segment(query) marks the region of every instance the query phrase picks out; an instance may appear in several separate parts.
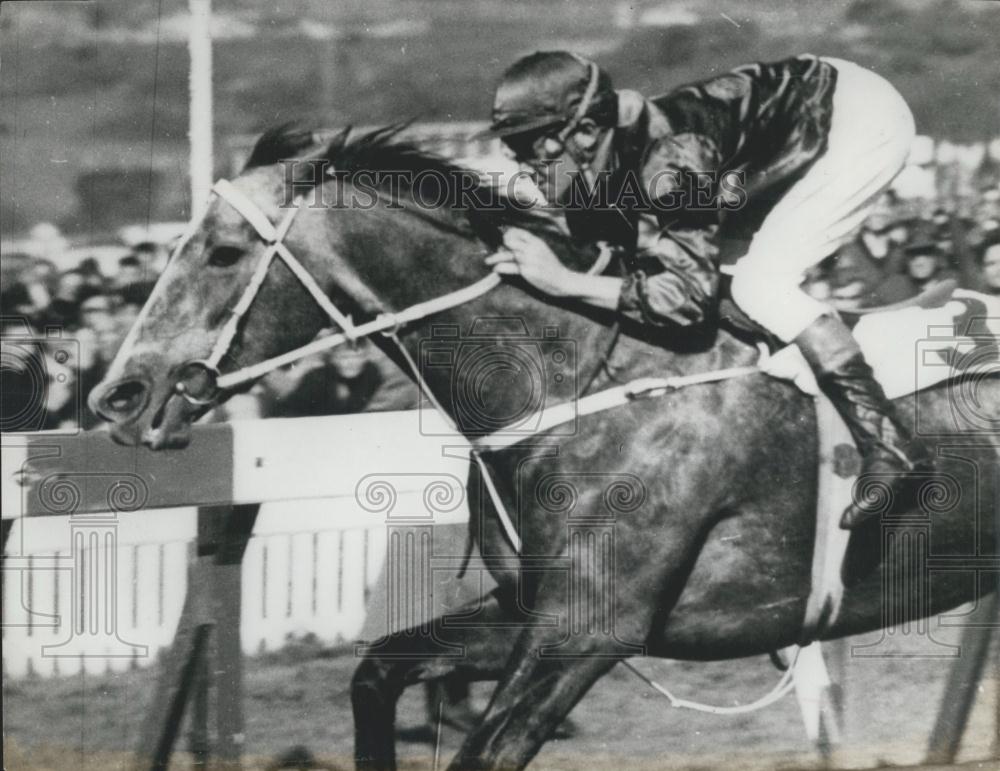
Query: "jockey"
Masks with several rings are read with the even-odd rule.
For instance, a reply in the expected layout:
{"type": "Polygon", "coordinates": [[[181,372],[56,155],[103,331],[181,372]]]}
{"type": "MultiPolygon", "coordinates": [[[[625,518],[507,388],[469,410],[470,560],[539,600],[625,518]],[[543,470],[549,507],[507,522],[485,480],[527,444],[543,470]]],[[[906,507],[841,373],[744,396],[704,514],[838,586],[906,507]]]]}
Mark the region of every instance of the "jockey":
{"type": "MultiPolygon", "coordinates": [[[[689,326],[711,319],[717,303],[722,249],[739,227],[752,236],[730,269],[732,298],[749,317],[783,341],[797,345],[850,430],[862,457],[862,474],[883,476],[897,495],[905,489],[907,472],[931,467],[928,453],[899,419],[848,329],[832,310],[800,289],[803,274],[851,238],[904,164],[915,132],[912,115],[901,95],[880,76],[843,60],[804,55],[769,64],[751,64],[650,100],[628,90],[613,90],[609,76],[590,61],[570,52],[542,52],[523,57],[505,72],[495,95],[492,126],[484,134],[500,137],[515,159],[526,166],[548,201],[563,210],[571,234],[586,242],[605,241],[623,248],[626,277],[581,274],[565,267],[540,238],[521,230],[508,229],[504,248],[486,259],[501,274],[519,275],[544,293],[579,300],[651,326],[689,326]]],[[[840,526],[852,529],[872,514],[855,500],[845,511],[840,526]]]]}

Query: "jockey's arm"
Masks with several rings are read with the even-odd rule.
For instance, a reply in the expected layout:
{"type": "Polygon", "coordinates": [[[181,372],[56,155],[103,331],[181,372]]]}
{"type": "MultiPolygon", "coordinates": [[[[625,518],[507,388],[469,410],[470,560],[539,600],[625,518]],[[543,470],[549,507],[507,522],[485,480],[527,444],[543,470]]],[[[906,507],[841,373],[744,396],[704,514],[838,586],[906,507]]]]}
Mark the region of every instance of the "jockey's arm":
{"type": "Polygon", "coordinates": [[[566,274],[565,296],[595,307],[607,310],[615,310],[618,306],[624,282],[622,278],[614,276],[598,276],[570,271],[566,274]]]}
{"type": "Polygon", "coordinates": [[[640,241],[637,255],[629,261],[629,274],[624,278],[576,272],[564,266],[541,239],[525,231],[510,228],[505,235],[505,248],[486,259],[497,273],[520,276],[546,294],[578,300],[589,305],[608,310],[616,310],[637,322],[658,326],[677,324],[684,326],[702,322],[715,300],[718,282],[715,239],[716,226],[687,229],[668,227],[656,232],[659,223],[650,215],[641,215],[650,220],[640,224],[640,241]]]}
{"type": "Polygon", "coordinates": [[[699,188],[705,171],[720,168],[718,148],[706,137],[690,134],[664,136],[649,148],[635,179],[646,210],[638,212],[636,253],[625,262],[629,273],[624,279],[578,273],[564,267],[541,239],[514,228],[507,231],[504,240],[506,248],[486,260],[500,274],[519,275],[540,290],[551,295],[572,298],[603,309],[614,310],[640,323],[658,326],[677,324],[685,326],[702,322],[716,300],[719,215],[717,191],[699,188]]]}
{"type": "Polygon", "coordinates": [[[610,305],[611,286],[581,281],[578,296],[585,302],[617,310],[623,315],[641,323],[656,326],[672,324],[685,326],[702,322],[716,301],[718,282],[718,255],[717,236],[719,225],[718,191],[710,173],[708,189],[701,187],[707,172],[720,169],[721,159],[717,146],[705,136],[688,133],[662,137],[648,148],[637,177],[648,209],[638,214],[636,253],[627,263],[628,274],[619,286],[614,305],[610,305]]]}
{"type": "Polygon", "coordinates": [[[655,219],[644,214],[641,218],[639,248],[621,288],[616,307],[623,315],[641,323],[656,326],[672,324],[686,326],[702,322],[713,307],[717,297],[718,281],[716,236],[718,228],[717,224],[687,228],[675,226],[665,227],[651,239],[643,240],[643,229],[655,226],[655,219]]]}
{"type": "Polygon", "coordinates": [[[613,276],[596,276],[568,270],[564,277],[563,295],[602,309],[617,310],[624,315],[642,323],[660,326],[672,323],[683,326],[701,322],[716,296],[718,276],[712,259],[716,252],[713,242],[714,227],[710,233],[703,230],[661,232],[646,248],[640,248],[633,268],[624,279],[613,276]]]}

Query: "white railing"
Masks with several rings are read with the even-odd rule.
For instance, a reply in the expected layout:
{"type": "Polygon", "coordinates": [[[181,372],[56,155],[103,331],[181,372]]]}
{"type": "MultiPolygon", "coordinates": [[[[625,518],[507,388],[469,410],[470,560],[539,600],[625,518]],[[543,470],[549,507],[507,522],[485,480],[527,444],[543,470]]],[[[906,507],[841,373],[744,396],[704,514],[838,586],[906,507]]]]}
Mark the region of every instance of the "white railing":
{"type": "MultiPolygon", "coordinates": [[[[173,639],[187,589],[187,569],[193,556],[193,538],[117,544],[112,618],[106,617],[107,629],[81,629],[80,604],[92,601],[83,590],[83,596],[74,596],[72,561],[100,562],[93,548],[30,552],[28,569],[5,576],[3,606],[5,675],[12,677],[62,675],[116,671],[151,662],[173,639]]],[[[280,648],[289,638],[311,634],[328,645],[356,639],[365,621],[367,597],[385,561],[385,529],[378,526],[263,534],[252,537],[244,557],[241,638],[245,654],[280,648]]],[[[316,517],[295,516],[291,519],[316,521],[316,517]]],[[[277,513],[273,504],[263,517],[277,513]]]]}
{"type": "MultiPolygon", "coordinates": [[[[389,620],[368,616],[369,598],[386,564],[389,528],[415,522],[421,526],[462,525],[469,515],[462,485],[468,462],[460,456],[442,454],[442,446],[462,446],[461,438],[421,435],[417,413],[379,413],[361,416],[234,423],[233,502],[264,501],[242,561],[241,638],[245,653],[276,649],[290,638],[311,634],[329,646],[357,639],[361,633],[379,636],[389,620]]],[[[146,664],[172,642],[187,592],[188,569],[194,557],[195,508],[168,508],[116,514],[76,514],[72,516],[23,516],[11,523],[3,571],[3,665],[9,677],[115,671],[146,664]]],[[[31,513],[16,483],[27,449],[5,446],[3,469],[5,516],[31,513]]],[[[384,616],[386,604],[373,596],[370,606],[384,616]]],[[[203,465],[209,475],[217,459],[205,457],[203,465]]],[[[183,453],[199,453],[197,442],[183,453]]]]}

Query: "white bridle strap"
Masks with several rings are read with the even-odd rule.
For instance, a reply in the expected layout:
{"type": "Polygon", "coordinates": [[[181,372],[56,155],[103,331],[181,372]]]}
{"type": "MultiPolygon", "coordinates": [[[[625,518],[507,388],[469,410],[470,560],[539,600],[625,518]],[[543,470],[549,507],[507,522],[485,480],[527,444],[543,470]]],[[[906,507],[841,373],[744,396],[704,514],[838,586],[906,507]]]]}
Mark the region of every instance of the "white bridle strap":
{"type": "Polygon", "coordinates": [[[295,217],[305,204],[304,198],[293,208],[288,211],[276,229],[255,204],[240,191],[225,180],[221,180],[214,186],[214,192],[240,213],[255,229],[268,246],[258,262],[250,281],[237,303],[230,312],[230,316],[220,334],[206,363],[213,367],[217,367],[222,358],[228,351],[237,333],[242,318],[253,303],[266,277],[275,254],[282,250],[288,251],[281,242],[289,230],[295,217]]]}
{"type": "Polygon", "coordinates": [[[283,242],[289,231],[295,218],[306,207],[306,199],[299,197],[276,228],[267,216],[247,195],[229,181],[223,179],[216,182],[212,190],[240,214],[255,230],[260,237],[268,246],[258,262],[250,281],[230,315],[206,363],[211,367],[216,368],[229,349],[238,331],[240,322],[257,296],[276,255],[281,259],[314,300],[333,322],[339,326],[348,339],[354,339],[354,327],[350,319],[336,308],[306,268],[294,256],[283,242]]]}
{"type": "Polygon", "coordinates": [[[382,332],[393,331],[405,325],[469,302],[489,292],[501,282],[499,274],[491,273],[476,283],[432,300],[417,304],[397,313],[382,314],[373,320],[353,327],[350,332],[342,332],[318,339],[292,351],[230,373],[223,374],[218,381],[219,388],[223,390],[233,388],[251,380],[261,377],[278,368],[292,364],[302,359],[342,345],[348,342],[382,332]]]}
{"type": "Polygon", "coordinates": [[[279,240],[279,235],[277,230],[257,205],[237,187],[227,180],[219,179],[213,187],[213,191],[237,211],[248,223],[252,225],[259,235],[265,242],[272,243],[279,240]]]}
{"type": "Polygon", "coordinates": [[[323,311],[342,329],[350,340],[357,336],[353,334],[354,325],[348,316],[340,312],[318,285],[306,268],[301,264],[281,242],[276,244],[278,254],[286,265],[310,294],[323,311]]]}
{"type": "MultiPolygon", "coordinates": [[[[292,364],[304,358],[321,353],[346,343],[378,333],[396,330],[406,325],[472,301],[486,294],[502,282],[499,274],[491,273],[475,283],[466,287],[430,300],[415,304],[399,312],[382,314],[372,321],[351,328],[351,330],[318,339],[292,351],[230,373],[222,374],[217,382],[220,389],[229,389],[263,376],[275,369],[292,364]]],[[[602,241],[597,259],[587,272],[592,275],[602,273],[611,261],[613,253],[610,247],[602,241]]]]}

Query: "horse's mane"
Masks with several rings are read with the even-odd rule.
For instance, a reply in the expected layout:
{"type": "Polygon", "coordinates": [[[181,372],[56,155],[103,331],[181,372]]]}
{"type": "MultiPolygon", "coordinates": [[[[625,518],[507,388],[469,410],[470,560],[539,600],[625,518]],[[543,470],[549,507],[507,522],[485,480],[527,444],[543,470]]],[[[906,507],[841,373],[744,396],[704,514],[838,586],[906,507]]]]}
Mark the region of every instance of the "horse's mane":
{"type": "Polygon", "coordinates": [[[402,207],[433,222],[448,222],[466,237],[481,239],[494,248],[501,243],[501,227],[507,225],[521,227],[555,240],[568,240],[550,216],[540,210],[527,208],[523,201],[514,200],[480,174],[398,136],[411,124],[400,123],[381,127],[355,137],[349,126],[328,138],[329,132],[307,130],[295,124],[284,124],[265,131],[256,142],[244,167],[244,171],[285,161],[299,161],[293,172],[297,189],[306,190],[331,178],[353,181],[364,175],[365,184],[383,194],[398,194],[406,197],[412,205],[402,207]],[[439,201],[447,204],[432,207],[420,206],[417,201],[439,201]]]}

